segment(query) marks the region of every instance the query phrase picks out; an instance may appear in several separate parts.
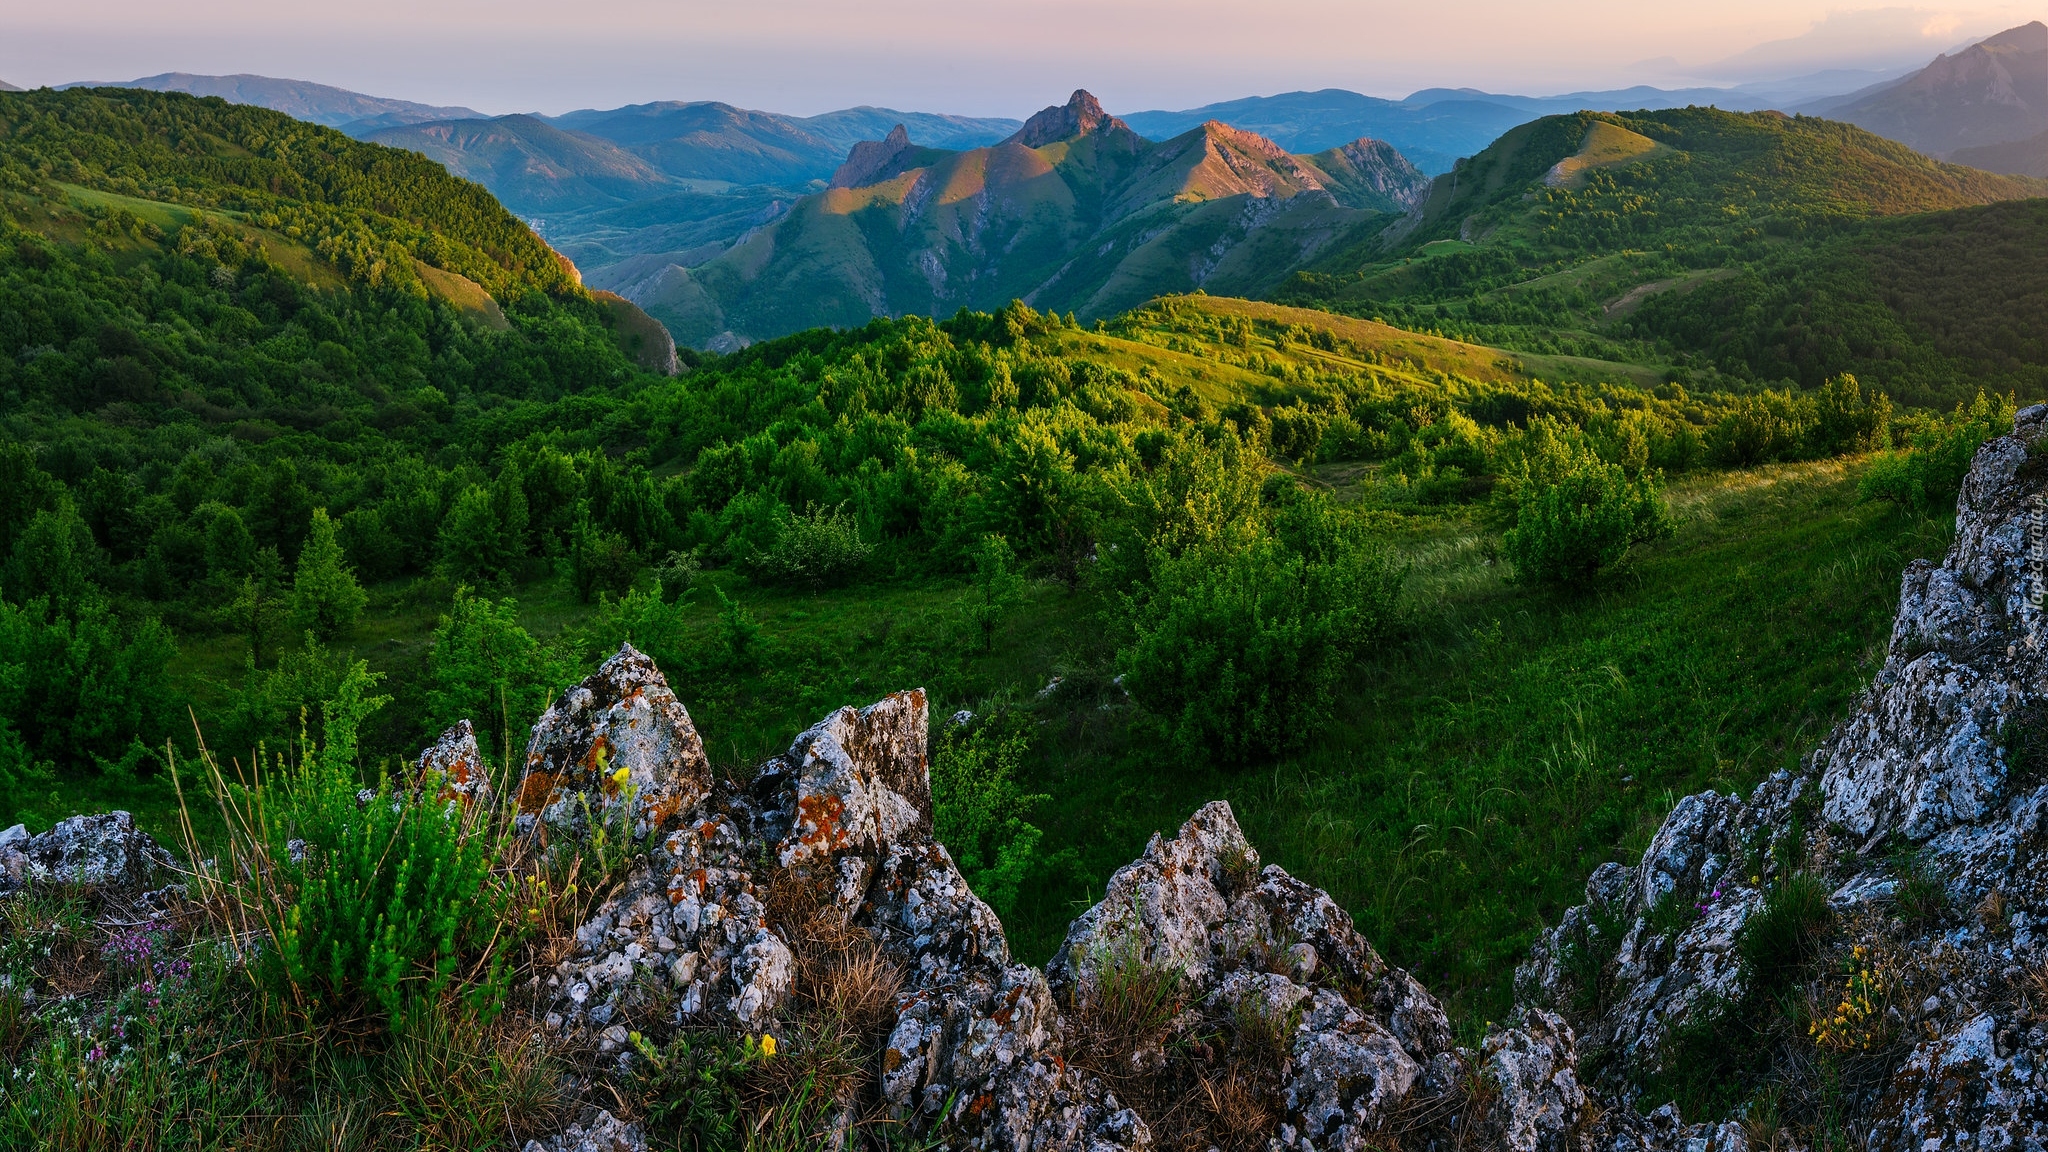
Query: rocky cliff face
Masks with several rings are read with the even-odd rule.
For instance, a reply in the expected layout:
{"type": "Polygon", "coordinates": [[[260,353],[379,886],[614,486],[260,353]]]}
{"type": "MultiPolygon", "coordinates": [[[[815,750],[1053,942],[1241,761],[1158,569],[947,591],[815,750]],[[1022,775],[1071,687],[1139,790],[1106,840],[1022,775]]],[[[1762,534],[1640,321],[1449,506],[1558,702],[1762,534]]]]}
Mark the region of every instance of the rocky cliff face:
{"type": "MultiPolygon", "coordinates": [[[[1776,774],[1745,797],[1705,793],[1679,801],[1634,867],[1606,863],[1519,971],[1517,1016],[1465,1048],[1429,991],[1381,957],[1328,895],[1261,861],[1223,802],[1209,804],[1114,875],[1044,970],[1014,960],[999,919],[971,890],[934,832],[923,691],[833,712],[743,779],[713,774],[689,716],[649,659],[628,647],[556,704],[535,728],[516,796],[520,834],[545,844],[613,831],[631,846],[621,882],[527,986],[539,1029],[630,1072],[633,1027],[742,1030],[805,1044],[798,1007],[856,966],[879,994],[867,1023],[877,1107],[939,1147],[996,1150],[1495,1148],[1524,1152],[1745,1152],[1820,1144],[1918,1152],[2048,1145],[2048,1098],[2036,1074],[2048,1051],[2048,889],[2038,855],[2048,831],[2048,657],[2040,638],[2048,534],[2048,404],[1979,451],[1960,498],[1954,546],[1941,564],[1910,564],[1885,665],[1858,705],[1796,772],[1776,774]],[[1669,1095],[1699,1096],[1709,1109],[1689,1123],[1669,1095]]],[[[173,862],[119,814],[76,818],[39,837],[0,832],[0,893],[55,879],[142,890],[173,862]]],[[[459,725],[422,756],[451,803],[490,804],[472,734],[459,725]]],[[[638,1125],[601,1111],[526,1152],[645,1148],[638,1125]]]]}
{"type": "MultiPolygon", "coordinates": [[[[1981,447],[1960,495],[1955,542],[1941,564],[1910,563],[1885,664],[1851,716],[1836,727],[1798,774],[1780,773],[1743,798],[1705,793],[1680,802],[1633,870],[1605,864],[1587,884],[1587,903],[1568,912],[1519,973],[1519,991],[1530,1001],[1557,1007],[1601,1058],[1593,1082],[1618,1105],[1651,1105],[1651,1086],[1723,1069],[1735,1096],[1821,1094],[1839,1133],[1868,1149],[2039,1147],[2048,1137],[2048,1103],[2034,1072],[2048,1051],[2048,940],[2041,932],[2048,899],[2039,850],[2047,831],[2048,665],[2041,628],[2048,517],[2040,495],[2048,470],[2048,405],[2019,412],[2014,431],[1981,447]]],[[[1691,1137],[1724,1143],[1744,1136],[1693,1129],[1691,1137]]]]}

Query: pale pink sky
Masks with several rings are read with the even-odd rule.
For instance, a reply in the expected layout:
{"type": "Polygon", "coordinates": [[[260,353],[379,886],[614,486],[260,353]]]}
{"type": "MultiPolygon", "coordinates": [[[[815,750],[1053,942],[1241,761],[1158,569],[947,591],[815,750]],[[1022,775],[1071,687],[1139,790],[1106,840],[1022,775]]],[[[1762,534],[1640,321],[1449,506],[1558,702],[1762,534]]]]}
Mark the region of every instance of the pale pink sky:
{"type": "Polygon", "coordinates": [[[1392,97],[1431,85],[1541,94],[1649,83],[1669,87],[1780,78],[1832,67],[1904,67],[1977,37],[2048,14],[2048,6],[1846,8],[1807,0],[1559,0],[1018,0],[997,4],[964,0],[786,0],[771,4],[685,0],[613,0],[599,5],[540,0],[362,0],[314,5],[297,0],[80,0],[0,0],[0,79],[27,87],[88,79],[128,79],[162,72],[249,73],[307,79],[381,95],[502,112],[562,110],[661,99],[712,99],[801,115],[861,103],[975,114],[1022,116],[1080,86],[1092,89],[1114,110],[1184,107],[1246,95],[1333,86],[1392,97]]]}

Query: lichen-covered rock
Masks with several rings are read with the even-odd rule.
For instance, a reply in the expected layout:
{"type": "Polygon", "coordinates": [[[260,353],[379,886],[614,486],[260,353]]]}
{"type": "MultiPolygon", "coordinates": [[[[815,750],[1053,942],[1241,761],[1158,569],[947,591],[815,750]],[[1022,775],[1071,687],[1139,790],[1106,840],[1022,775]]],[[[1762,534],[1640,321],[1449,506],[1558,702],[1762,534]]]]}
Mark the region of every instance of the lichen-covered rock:
{"type": "Polygon", "coordinates": [[[1484,1040],[1482,1070],[1500,1091],[1492,1114],[1502,1144],[1513,1152],[1564,1152],[1575,1145],[1588,1097],[1576,1078],[1578,1056],[1574,1035],[1561,1016],[1534,1009],[1525,1012],[1521,1026],[1488,1035],[1484,1040]]]}
{"type": "Polygon", "coordinates": [[[533,731],[517,796],[517,825],[523,832],[583,835],[588,821],[609,819],[614,807],[632,801],[626,821],[636,837],[679,824],[711,793],[711,772],[700,738],[688,714],[652,661],[627,644],[594,673],[562,696],[543,714],[533,731]]]}
{"type": "Polygon", "coordinates": [[[1185,1021],[1169,1026],[1173,1035],[1193,1029],[1195,1005],[1236,1005],[1249,997],[1279,1020],[1300,1019],[1289,1037],[1283,1092],[1294,1148],[1366,1149],[1397,1108],[1420,1086],[1434,1092],[1452,1088],[1432,1081],[1455,1065],[1451,1029],[1440,1004],[1406,973],[1385,963],[1355,929],[1350,917],[1325,894],[1271,865],[1261,869],[1227,802],[1213,802],[1194,814],[1171,841],[1155,835],[1140,859],[1113,875],[1100,902],[1076,920],[1046,973],[1056,997],[1084,1003],[1105,970],[1142,966],[1176,972],[1189,1007],[1185,1021]]]}
{"type": "Polygon", "coordinates": [[[1604,864],[1587,884],[1587,897],[1538,942],[1516,978],[1522,1002],[1560,1012],[1582,1040],[1609,1052],[1599,1085],[1588,1085],[1599,1115],[1586,1137],[1596,1147],[1714,1152],[1747,1148],[1742,1128],[1730,1122],[1684,1124],[1669,1106],[1645,1116],[1637,1110],[1643,1075],[1662,1068],[1672,1025],[1741,1003],[1746,976],[1737,953],[1743,929],[1790,867],[1825,885],[1839,931],[1814,995],[1842,996],[1844,966],[1873,972],[1885,1004],[1853,1044],[1871,1081],[1846,1097],[1837,1121],[1872,1151],[2048,1147],[2048,1093],[2037,1070],[2048,1057],[2048,1026],[2034,974],[2048,972],[2047,788],[2040,774],[2048,700],[2040,598],[2047,572],[2048,405],[2019,412],[2013,434],[1988,441],[1977,453],[1959,500],[1955,540],[1943,562],[1908,565],[1885,663],[1864,696],[1797,773],[1777,773],[1742,800],[1708,793],[1679,802],[1634,870],[1604,864]],[[1909,881],[1946,897],[1909,919],[1895,904],[1909,881]],[[1604,986],[1583,989],[1591,957],[1604,986]],[[1920,846],[1910,859],[1892,849],[1902,839],[1920,846]]]}
{"type": "Polygon", "coordinates": [[[72,884],[141,894],[154,887],[175,881],[176,859],[150,836],[136,827],[132,816],[123,810],[96,815],[81,815],[68,818],[43,834],[28,836],[24,827],[17,826],[0,835],[0,894],[43,883],[72,884]]]}
{"type": "Polygon", "coordinates": [[[648,1145],[639,1125],[620,1120],[606,1110],[598,1110],[546,1140],[529,1140],[522,1152],[647,1152],[648,1145]]]}
{"type": "Polygon", "coordinates": [[[486,766],[477,743],[471,721],[464,719],[449,728],[432,744],[422,750],[417,760],[418,777],[422,784],[431,781],[436,785],[438,799],[458,799],[464,808],[490,804],[492,790],[486,766]]]}
{"type": "Polygon", "coordinates": [[[902,840],[931,835],[932,818],[927,749],[928,702],[922,689],[894,694],[864,709],[842,708],[799,736],[783,759],[797,787],[794,827],[778,853],[784,867],[854,851],[872,858],[902,840]]]}

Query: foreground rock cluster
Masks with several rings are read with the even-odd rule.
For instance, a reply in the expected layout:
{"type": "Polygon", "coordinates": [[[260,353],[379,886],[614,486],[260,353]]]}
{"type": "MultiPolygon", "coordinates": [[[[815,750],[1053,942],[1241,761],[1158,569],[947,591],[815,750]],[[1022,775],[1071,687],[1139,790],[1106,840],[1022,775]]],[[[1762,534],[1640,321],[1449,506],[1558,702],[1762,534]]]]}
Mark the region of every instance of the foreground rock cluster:
{"type": "MultiPolygon", "coordinates": [[[[1703,793],[1680,800],[1634,868],[1605,864],[1519,972],[1517,1017],[1461,1048],[1440,1004],[1406,972],[1385,963],[1328,895],[1259,860],[1225,803],[1210,803],[1115,874],[1045,969],[1014,962],[1001,924],[934,837],[926,695],[915,690],[831,714],[741,781],[715,775],[688,714],[649,659],[627,646],[536,724],[513,802],[519,833],[544,843],[607,836],[629,847],[624,880],[530,987],[545,1029],[628,1071],[636,1058],[626,1023],[662,1011],[668,1024],[774,1036],[805,989],[804,947],[819,925],[875,950],[894,975],[873,1039],[882,1104],[911,1130],[954,1149],[1110,1152],[1187,1146],[1192,1124],[1236,1126],[1231,1145],[1291,1151],[1477,1147],[1530,1152],[1744,1152],[1795,1145],[1755,1109],[1718,1123],[1689,1123],[1658,1087],[1697,1073],[1770,1079],[1777,1099],[1823,1090],[1840,1142],[1904,1152],[2048,1146],[2048,1096],[2036,1074],[2048,1051],[2048,879],[2038,864],[2048,825],[2048,661],[2041,639],[2048,516],[2036,494],[2048,461],[2048,405],[1979,451],[1960,498],[1956,539],[1943,564],[1911,564],[1886,659],[1871,688],[1798,773],[1778,773],[1745,797],[1703,793]],[[1760,970],[1751,933],[1801,889],[1819,893],[1785,969],[1760,970]],[[1812,1023],[1804,1037],[1763,1022],[1803,994],[1812,1023]]],[[[0,832],[0,894],[55,877],[149,889],[172,861],[120,813],[76,818],[41,836],[0,832]]],[[[472,733],[462,724],[422,755],[449,800],[494,804],[472,733]]],[[[598,1110],[526,1152],[625,1152],[647,1146],[638,1124],[598,1110]]]]}

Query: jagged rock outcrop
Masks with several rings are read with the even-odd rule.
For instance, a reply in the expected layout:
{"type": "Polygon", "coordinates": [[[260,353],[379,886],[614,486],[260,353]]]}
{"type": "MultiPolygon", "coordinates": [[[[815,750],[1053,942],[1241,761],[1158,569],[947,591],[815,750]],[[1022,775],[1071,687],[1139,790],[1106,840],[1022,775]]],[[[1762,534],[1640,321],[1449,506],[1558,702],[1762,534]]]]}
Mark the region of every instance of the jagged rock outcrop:
{"type": "Polygon", "coordinates": [[[1002,144],[1020,144],[1029,149],[1100,132],[1106,132],[1121,142],[1127,137],[1133,146],[1139,138],[1123,121],[1109,114],[1091,93],[1077,89],[1065,105],[1048,107],[1031,116],[1017,132],[1004,140],[1002,144]]]}
{"type": "Polygon", "coordinates": [[[882,176],[897,158],[914,150],[905,127],[899,122],[882,141],[859,141],[854,144],[846,159],[834,173],[829,182],[831,188],[856,188],[872,183],[882,176]]]}
{"type": "Polygon", "coordinates": [[[1854,710],[1795,773],[1778,772],[1745,798],[1704,793],[1679,802],[1634,870],[1604,864],[1587,883],[1587,898],[1541,940],[1517,976],[1521,998],[1569,1018],[1582,1043],[1605,1051],[1596,1087],[1609,1104],[1602,1134],[1620,1147],[1738,1146],[1733,1126],[1686,1125],[1669,1109],[1641,1118],[1642,1084],[1687,1055],[1672,1048],[1673,1029],[1741,1009],[1757,975],[1741,960],[1745,926],[1794,880],[1823,883],[1834,925],[1813,984],[1815,1016],[1807,1051],[1855,1066],[1859,1079],[1838,1104],[1837,1122],[1865,1149],[2032,1148],[2048,1143],[2048,1095],[2035,1070],[2048,1055],[2041,975],[2048,972],[2048,881],[2039,856],[2048,820],[2048,654],[2042,651],[2044,564],[2048,564],[2048,404],[2020,411],[2012,432],[1979,448],[1958,500],[1955,540],[1941,565],[1916,560],[1907,567],[1885,664],[1854,710]]]}
{"type": "Polygon", "coordinates": [[[618,814],[636,838],[673,826],[710,793],[710,765],[691,719],[650,659],[628,645],[550,707],[534,727],[517,793],[519,827],[523,832],[580,834],[590,821],[614,818],[614,810],[630,803],[630,811],[618,814]]]}
{"type": "Polygon", "coordinates": [[[176,880],[177,861],[171,854],[146,833],[137,828],[130,813],[115,810],[105,814],[71,816],[44,833],[31,836],[21,824],[0,832],[0,896],[38,884],[70,884],[142,894],[176,880]]]}
{"type": "MultiPolygon", "coordinates": [[[[828,715],[745,781],[719,780],[677,811],[673,829],[650,832],[625,882],[575,933],[577,948],[539,981],[549,1027],[627,1059],[628,1022],[665,1010],[668,1024],[773,1031],[797,981],[803,916],[842,926],[874,944],[898,975],[888,1009],[879,1086],[890,1107],[916,1129],[941,1128],[951,1148],[1133,1151],[1154,1147],[1155,1133],[1109,1081],[1164,1068],[1173,1050],[1256,1018],[1279,1039],[1273,1090],[1285,1118],[1272,1135],[1290,1149],[1363,1149],[1406,1101],[1451,1092],[1469,1057],[1456,1051],[1442,1007],[1407,974],[1386,964],[1327,895],[1258,860],[1225,803],[1210,804],[1113,879],[1103,901],[1077,921],[1049,972],[1013,962],[1000,920],[972,891],[933,831],[925,693],[913,690],[828,715]],[[1172,1010],[1121,1067],[1102,1068],[1084,1044],[1106,973],[1126,978],[1146,972],[1173,984],[1172,1010]],[[792,892],[814,902],[808,914],[790,912],[792,892]]],[[[659,673],[629,649],[585,686],[593,700],[570,715],[589,716],[605,699],[660,698],[659,673]]],[[[597,740],[587,721],[575,727],[569,756],[529,756],[530,771],[561,780],[560,764],[597,740]]],[[[674,730],[640,737],[645,747],[676,747],[688,722],[677,707],[648,713],[674,730]]],[[[544,718],[534,747],[555,748],[566,721],[544,718]]]]}

